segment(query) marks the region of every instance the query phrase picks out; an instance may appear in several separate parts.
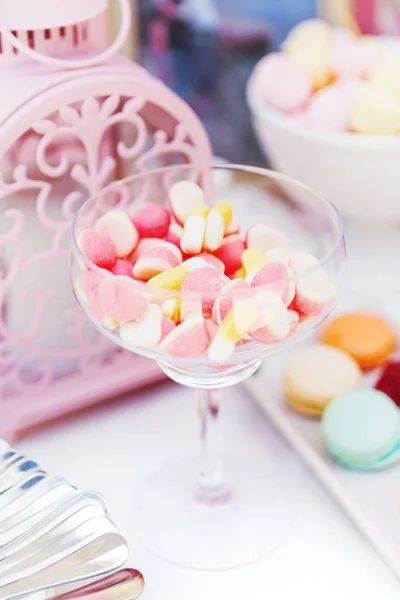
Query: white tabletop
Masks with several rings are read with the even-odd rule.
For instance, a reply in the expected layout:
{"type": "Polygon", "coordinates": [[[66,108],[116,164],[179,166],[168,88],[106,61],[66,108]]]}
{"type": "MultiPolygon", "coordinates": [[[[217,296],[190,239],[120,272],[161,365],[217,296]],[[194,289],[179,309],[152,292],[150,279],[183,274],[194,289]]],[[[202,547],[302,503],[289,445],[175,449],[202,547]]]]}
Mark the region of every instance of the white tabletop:
{"type": "Polygon", "coordinates": [[[137,393],[134,398],[126,398],[67,420],[24,440],[20,446],[44,463],[50,471],[68,474],[81,488],[98,490],[108,498],[112,517],[129,541],[131,552],[129,564],[144,572],[147,584],[144,596],[147,600],[232,600],[285,599],[294,595],[311,600],[325,598],[398,600],[400,585],[370,547],[365,543],[292,451],[273,429],[253,402],[238,388],[227,393],[221,413],[221,438],[227,453],[257,457],[264,456],[272,471],[295,495],[297,512],[294,525],[286,543],[266,560],[246,568],[224,572],[195,572],[174,567],[155,558],[139,545],[130,526],[130,507],[134,487],[146,474],[166,460],[197,452],[197,428],[195,404],[190,392],[169,382],[137,393]]]}
{"type": "MultiPolygon", "coordinates": [[[[309,600],[343,599],[348,600],[399,600],[400,585],[373,550],[368,546],[292,450],[278,435],[255,404],[238,388],[228,391],[222,408],[220,425],[222,446],[227,454],[247,456],[257,459],[264,457],[273,475],[292,491],[296,502],[296,516],[293,528],[285,544],[267,559],[252,566],[227,572],[195,572],[174,567],[154,557],[139,544],[131,527],[131,503],[135,486],[148,474],[167,460],[196,453],[198,436],[195,403],[190,392],[171,383],[166,383],[66,420],[24,440],[20,446],[47,466],[48,470],[69,475],[82,489],[92,489],[103,493],[110,502],[111,515],[129,542],[131,551],[129,565],[142,570],[146,580],[145,600],[282,600],[295,596],[309,600]]],[[[373,307],[376,302],[393,316],[399,316],[394,273],[399,273],[400,251],[400,233],[394,230],[353,227],[349,232],[349,289],[373,307]]]]}

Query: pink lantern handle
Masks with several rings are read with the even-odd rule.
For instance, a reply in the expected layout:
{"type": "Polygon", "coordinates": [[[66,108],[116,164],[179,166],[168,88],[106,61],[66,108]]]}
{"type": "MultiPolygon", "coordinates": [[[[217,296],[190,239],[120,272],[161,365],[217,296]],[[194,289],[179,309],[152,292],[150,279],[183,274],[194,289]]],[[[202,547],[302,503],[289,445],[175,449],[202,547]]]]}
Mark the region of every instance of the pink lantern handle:
{"type": "Polygon", "coordinates": [[[44,55],[25,45],[9,30],[0,30],[3,37],[15,48],[20,52],[41,63],[51,66],[66,68],[82,68],[89,67],[104,61],[118,52],[125,40],[129,32],[131,23],[131,10],[129,0],[119,0],[120,16],[120,29],[113,43],[105,50],[99,54],[86,59],[78,60],[66,60],[44,55]]]}

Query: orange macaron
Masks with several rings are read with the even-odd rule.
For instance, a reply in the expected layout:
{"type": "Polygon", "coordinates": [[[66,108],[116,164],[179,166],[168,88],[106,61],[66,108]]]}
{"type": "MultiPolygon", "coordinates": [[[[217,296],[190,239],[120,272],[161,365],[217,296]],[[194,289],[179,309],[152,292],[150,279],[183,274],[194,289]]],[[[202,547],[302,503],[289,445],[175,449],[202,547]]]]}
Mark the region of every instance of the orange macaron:
{"type": "Polygon", "coordinates": [[[388,323],[378,316],[370,313],[346,313],[330,321],[327,326],[323,329],[321,337],[324,343],[333,346],[342,350],[354,358],[357,362],[363,371],[371,370],[386,363],[395,351],[397,344],[395,333],[388,323]]]}

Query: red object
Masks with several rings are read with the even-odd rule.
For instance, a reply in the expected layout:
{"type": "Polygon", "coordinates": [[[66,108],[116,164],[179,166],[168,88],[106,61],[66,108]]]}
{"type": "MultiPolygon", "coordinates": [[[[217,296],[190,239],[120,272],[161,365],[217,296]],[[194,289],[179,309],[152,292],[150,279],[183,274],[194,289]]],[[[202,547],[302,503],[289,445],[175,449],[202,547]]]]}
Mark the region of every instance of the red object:
{"type": "Polygon", "coordinates": [[[395,403],[400,408],[400,362],[389,362],[383,370],[379,379],[376,385],[376,389],[381,391],[388,395],[395,403]]]}

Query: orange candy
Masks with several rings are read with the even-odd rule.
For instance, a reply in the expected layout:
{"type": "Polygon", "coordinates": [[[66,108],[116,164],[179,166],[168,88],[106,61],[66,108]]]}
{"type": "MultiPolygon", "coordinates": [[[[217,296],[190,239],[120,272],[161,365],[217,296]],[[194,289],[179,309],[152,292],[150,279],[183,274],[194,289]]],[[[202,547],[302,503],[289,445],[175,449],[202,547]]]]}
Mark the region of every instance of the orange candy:
{"type": "Polygon", "coordinates": [[[327,344],[334,346],[344,351],[354,358],[363,370],[371,370],[387,362],[396,349],[397,344],[395,334],[389,325],[379,317],[375,315],[367,313],[351,313],[344,314],[332,320],[325,328],[322,332],[322,341],[327,344]]]}

